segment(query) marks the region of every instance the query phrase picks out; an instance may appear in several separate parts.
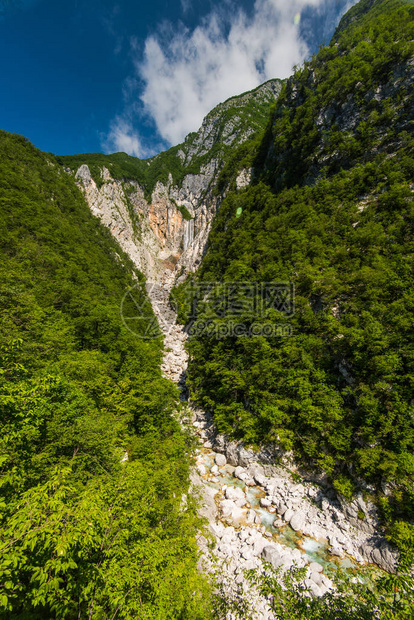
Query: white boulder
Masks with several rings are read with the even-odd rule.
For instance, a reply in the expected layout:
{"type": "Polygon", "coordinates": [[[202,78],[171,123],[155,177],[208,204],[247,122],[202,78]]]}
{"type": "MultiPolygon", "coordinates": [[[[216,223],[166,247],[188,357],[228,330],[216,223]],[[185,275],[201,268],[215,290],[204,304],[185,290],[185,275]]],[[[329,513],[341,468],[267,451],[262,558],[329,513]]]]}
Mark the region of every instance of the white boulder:
{"type": "Polygon", "coordinates": [[[242,489],[238,487],[227,487],[225,491],[225,495],[226,499],[236,501],[242,499],[240,500],[245,500],[245,495],[242,489]]]}
{"type": "Polygon", "coordinates": [[[306,517],[304,513],[300,511],[298,511],[291,518],[289,523],[293,530],[298,531],[303,531],[306,521],[306,517]]]}
{"type": "Polygon", "coordinates": [[[227,461],[226,457],[222,454],[216,454],[215,458],[215,462],[218,467],[223,467],[226,465],[227,461]]]}

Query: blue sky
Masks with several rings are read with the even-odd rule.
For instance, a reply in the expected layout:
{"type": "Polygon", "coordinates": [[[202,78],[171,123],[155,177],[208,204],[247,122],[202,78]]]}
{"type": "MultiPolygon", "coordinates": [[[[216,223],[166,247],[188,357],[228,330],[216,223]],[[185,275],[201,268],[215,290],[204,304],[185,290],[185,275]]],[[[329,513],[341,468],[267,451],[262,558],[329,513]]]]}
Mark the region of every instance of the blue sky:
{"type": "Polygon", "coordinates": [[[144,3],[136,0],[0,0],[0,52],[2,79],[0,98],[0,128],[25,135],[39,148],[58,154],[125,151],[141,157],[146,157],[182,140],[189,131],[197,130],[204,115],[220,101],[251,88],[272,77],[288,77],[293,65],[301,61],[321,43],[328,40],[344,9],[355,2],[346,0],[221,0],[153,0],[144,3]]]}

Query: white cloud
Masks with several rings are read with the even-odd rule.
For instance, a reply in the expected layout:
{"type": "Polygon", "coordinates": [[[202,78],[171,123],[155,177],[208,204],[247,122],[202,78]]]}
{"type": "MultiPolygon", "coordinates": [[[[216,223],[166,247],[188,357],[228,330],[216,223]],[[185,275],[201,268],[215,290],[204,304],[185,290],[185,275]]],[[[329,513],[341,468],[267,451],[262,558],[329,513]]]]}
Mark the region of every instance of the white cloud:
{"type": "Polygon", "coordinates": [[[184,14],[188,13],[191,7],[191,0],[181,0],[181,7],[182,11],[184,14]]]}
{"type": "MultiPolygon", "coordinates": [[[[345,6],[346,1],[340,0],[255,0],[249,15],[237,7],[236,0],[226,0],[208,14],[195,29],[190,30],[181,23],[170,24],[163,22],[158,31],[146,38],[144,50],[136,38],[130,38],[131,53],[135,61],[136,74],[126,81],[124,90],[125,114],[116,118],[104,143],[105,150],[122,150],[142,157],[151,155],[168,145],[179,144],[188,132],[198,130],[204,117],[214,106],[230,97],[251,89],[271,78],[285,78],[291,74],[293,66],[302,62],[308,56],[308,49],[300,33],[300,16],[304,9],[314,8],[323,18],[328,31],[339,18],[340,5],[345,6]],[[151,150],[143,149],[141,141],[133,126],[145,119],[155,127],[163,143],[153,144],[151,150]]],[[[182,11],[189,10],[189,0],[181,0],[182,11]]],[[[353,4],[358,0],[350,0],[348,6],[353,4]]]]}
{"type": "Polygon", "coordinates": [[[131,123],[121,117],[116,117],[112,123],[108,135],[103,140],[102,144],[106,153],[123,152],[141,158],[146,156],[146,152],[142,145],[138,134],[134,129],[131,123]]]}
{"type": "Polygon", "coordinates": [[[171,144],[179,143],[188,132],[196,130],[207,112],[220,102],[231,96],[253,88],[268,79],[276,77],[284,78],[291,74],[293,65],[303,61],[308,51],[300,36],[294,17],[306,6],[317,6],[322,0],[255,0],[253,15],[248,17],[242,10],[234,10],[224,15],[216,10],[210,13],[192,32],[182,27],[178,31],[171,28],[159,34],[149,36],[145,45],[144,58],[137,61],[137,72],[145,84],[140,98],[148,115],[154,119],[158,131],[162,138],[171,144]]]}

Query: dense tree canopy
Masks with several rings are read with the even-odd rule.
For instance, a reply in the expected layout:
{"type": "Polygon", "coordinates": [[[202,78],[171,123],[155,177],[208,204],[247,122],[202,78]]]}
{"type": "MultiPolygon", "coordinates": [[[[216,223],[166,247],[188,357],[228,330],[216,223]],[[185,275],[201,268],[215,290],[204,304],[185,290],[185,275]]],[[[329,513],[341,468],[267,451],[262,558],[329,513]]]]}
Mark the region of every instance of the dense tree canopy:
{"type": "MultiPolygon", "coordinates": [[[[310,599],[298,573],[254,578],[280,618],[338,618],[412,618],[414,516],[413,190],[414,186],[413,95],[413,4],[402,0],[361,0],[342,21],[331,44],[294,73],[272,109],[266,133],[236,149],[223,150],[226,161],[215,191],[227,194],[212,227],[208,250],[199,271],[173,292],[181,320],[191,324],[189,381],[194,399],[213,413],[219,431],[253,444],[273,444],[293,452],[302,463],[327,473],[338,491],[349,498],[358,486],[371,493],[380,506],[389,537],[401,550],[399,571],[371,588],[346,582],[321,599],[310,599]],[[278,283],[295,287],[294,313],[267,297],[267,285],[278,283]],[[237,191],[235,179],[241,168],[253,166],[253,184],[237,191]],[[238,329],[224,336],[230,319],[238,329]]],[[[211,609],[211,598],[197,567],[195,502],[188,495],[191,440],[176,421],[177,389],[161,375],[162,339],[145,340],[145,323],[134,337],[122,324],[119,305],[130,287],[150,318],[153,312],[142,286],[143,278],[111,236],[91,214],[78,187],[62,165],[74,168],[87,161],[97,182],[106,164],[115,178],[140,181],[149,194],[157,178],[179,178],[200,169],[202,158],[186,169],[174,148],[148,165],[126,155],[59,158],[37,151],[26,139],[0,131],[1,289],[0,344],[0,618],[11,619],[197,619],[224,618],[231,602],[219,597],[211,609]]],[[[266,102],[258,110],[246,107],[246,119],[263,127],[266,102]]]]}
{"type": "MultiPolygon", "coordinates": [[[[208,250],[196,280],[192,279],[175,291],[182,321],[188,320],[191,290],[210,282],[293,283],[296,293],[294,315],[289,317],[268,304],[265,314],[243,313],[227,317],[216,300],[210,304],[198,304],[197,319],[212,330],[196,331],[189,345],[192,360],[189,373],[194,397],[213,412],[220,431],[252,443],[272,443],[294,451],[301,460],[327,472],[340,492],[350,497],[355,486],[365,481],[381,502],[385,520],[414,517],[413,332],[413,197],[414,165],[412,72],[414,7],[404,1],[363,2],[354,9],[359,19],[339,28],[331,44],[298,70],[283,88],[262,144],[256,151],[255,181],[249,188],[237,191],[234,183],[237,155],[222,172],[229,191],[213,224],[208,250]],[[218,338],[219,326],[231,318],[244,325],[246,335],[254,324],[290,325],[294,336],[234,335],[218,338]],[[392,483],[393,493],[385,498],[381,491],[386,483],[392,483]]],[[[255,308],[263,301],[257,288],[255,308]]],[[[246,154],[241,151],[239,161],[244,165],[246,154]]]]}
{"type": "MultiPolygon", "coordinates": [[[[182,495],[188,489],[189,443],[172,414],[177,404],[176,389],[160,375],[161,339],[149,341],[132,336],[122,325],[119,308],[124,294],[142,278],[110,235],[91,214],[78,188],[52,157],[36,150],[22,137],[0,133],[1,283],[0,361],[1,481],[0,524],[1,618],[202,618],[204,611],[199,599],[201,583],[196,571],[195,515],[191,500],[182,505],[182,495]]],[[[151,306],[139,287],[134,292],[151,315],[151,306]]]]}

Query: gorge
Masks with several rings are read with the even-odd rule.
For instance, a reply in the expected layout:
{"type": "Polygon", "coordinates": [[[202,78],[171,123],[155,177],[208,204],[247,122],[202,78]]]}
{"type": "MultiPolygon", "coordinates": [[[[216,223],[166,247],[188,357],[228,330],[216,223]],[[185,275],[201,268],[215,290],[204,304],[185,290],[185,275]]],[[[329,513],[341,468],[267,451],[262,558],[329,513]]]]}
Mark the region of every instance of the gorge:
{"type": "Polygon", "coordinates": [[[343,620],[412,617],[414,544],[413,306],[414,80],[414,4],[401,0],[361,0],[343,17],[331,41],[286,80],[275,79],[215,107],[183,143],[144,161],[123,153],[56,156],[36,150],[25,138],[0,131],[3,259],[1,373],[3,493],[0,568],[6,577],[0,599],[3,618],[81,618],[220,619],[333,618],[343,620]],[[268,286],[280,284],[285,297],[268,297],[268,286]],[[265,333],[267,325],[290,327],[288,332],[265,333]],[[244,330],[240,334],[222,331],[232,321],[244,330]],[[285,582],[299,568],[299,582],[285,582]]]}

